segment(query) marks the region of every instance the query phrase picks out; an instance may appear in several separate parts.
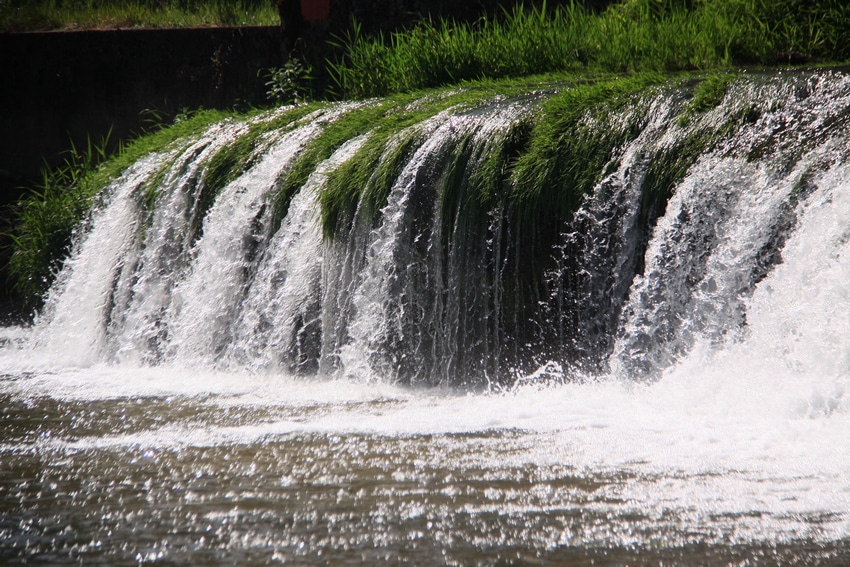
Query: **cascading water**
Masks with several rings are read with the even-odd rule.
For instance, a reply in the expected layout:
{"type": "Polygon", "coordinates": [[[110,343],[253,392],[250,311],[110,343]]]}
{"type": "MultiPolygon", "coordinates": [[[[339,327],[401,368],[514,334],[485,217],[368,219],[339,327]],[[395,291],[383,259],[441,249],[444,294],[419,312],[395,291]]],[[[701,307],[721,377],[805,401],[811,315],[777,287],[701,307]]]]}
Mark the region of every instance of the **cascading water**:
{"type": "MultiPolygon", "coordinates": [[[[619,331],[614,361],[619,371],[630,370],[642,375],[661,372],[690,350],[697,337],[719,343],[746,331],[746,302],[758,282],[781,260],[783,243],[796,221],[794,206],[815,189],[808,177],[812,171],[831,167],[845,159],[844,141],[838,142],[830,136],[842,134],[844,95],[827,87],[811,89],[811,85],[793,85],[805,93],[800,101],[796,91],[785,107],[766,114],[752,125],[743,128],[719,150],[699,159],[668,202],[666,216],[658,222],[646,251],[644,271],[634,280],[619,331]],[[779,130],[789,129],[796,141],[790,148],[783,138],[775,148],[761,149],[755,163],[750,156],[754,146],[776,142],[764,139],[779,130]],[[824,122],[835,121],[832,132],[824,132],[824,122]],[[829,109],[836,109],[838,116],[829,116],[829,109]]],[[[775,93],[765,100],[777,101],[775,93]]]]}
{"type": "MultiPolygon", "coordinates": [[[[565,137],[602,132],[616,139],[594,184],[569,215],[551,205],[552,231],[528,223],[513,166],[529,147],[546,101],[561,89],[451,106],[403,123],[378,147],[378,123],[331,145],[293,191],[286,189],[307,157],[351,115],[381,104],[331,105],[284,124],[278,112],[243,121],[228,120],[140,160],[102,191],[33,327],[8,329],[0,358],[0,562],[186,562],[331,564],[345,562],[481,564],[524,562],[631,564],[845,564],[850,558],[850,135],[850,76],[840,71],[738,76],[712,111],[689,112],[687,87],[650,89],[604,116],[587,112],[565,137]],[[260,127],[243,166],[218,187],[205,172],[260,127]],[[359,162],[372,164],[359,194],[334,193],[359,162]],[[350,209],[329,210],[349,198],[350,209]]],[[[437,100],[425,98],[404,110],[412,112],[437,100]]]]}
{"type": "Polygon", "coordinates": [[[322,317],[321,291],[323,260],[322,238],[318,212],[318,193],[323,189],[328,171],[353,156],[354,152],[361,147],[366,137],[351,139],[312,174],[304,188],[293,199],[284,222],[270,242],[250,290],[231,349],[233,361],[261,366],[283,367],[291,371],[314,370],[319,358],[322,317]]]}
{"type": "MultiPolygon", "coordinates": [[[[356,368],[364,353],[369,357],[367,372],[395,381],[401,379],[410,383],[449,385],[462,381],[468,384],[498,369],[499,355],[498,297],[500,264],[494,256],[498,249],[490,234],[469,235],[462,212],[455,211],[455,224],[447,225],[441,215],[440,207],[446,187],[445,172],[456,147],[463,144],[473,147],[469,161],[461,175],[472,175],[479,162],[485,158],[493,138],[502,135],[526,110],[521,106],[509,104],[488,113],[442,114],[424,126],[424,143],[417,149],[392,186],[386,206],[381,211],[381,224],[371,234],[361,274],[355,280],[352,319],[349,325],[349,338],[343,348],[343,366],[356,368]]],[[[498,232],[498,226],[488,226],[487,233],[498,232]]],[[[472,206],[461,201],[457,205],[458,209],[472,206]]]]}

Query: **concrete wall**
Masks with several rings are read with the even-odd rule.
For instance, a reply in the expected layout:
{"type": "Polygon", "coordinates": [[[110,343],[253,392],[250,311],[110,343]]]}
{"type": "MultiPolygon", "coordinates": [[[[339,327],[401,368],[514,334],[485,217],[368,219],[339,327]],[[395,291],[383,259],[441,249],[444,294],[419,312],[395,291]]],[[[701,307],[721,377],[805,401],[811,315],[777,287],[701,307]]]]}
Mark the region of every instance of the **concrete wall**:
{"type": "Polygon", "coordinates": [[[69,147],[69,139],[81,145],[89,135],[97,140],[112,127],[112,137],[117,140],[138,131],[154,114],[139,114],[149,108],[168,120],[183,108],[227,108],[239,104],[265,104],[265,88],[258,71],[280,64],[279,29],[275,27],[177,30],[138,30],[0,34],[0,63],[4,86],[0,91],[0,172],[7,184],[37,176],[44,158],[54,164],[60,159],[59,154],[69,147]]]}
{"type": "Polygon", "coordinates": [[[18,308],[10,296],[6,271],[12,243],[6,235],[13,227],[12,205],[25,193],[21,188],[38,179],[44,162],[54,165],[62,162],[72,140],[79,147],[84,146],[89,135],[96,142],[111,130],[113,142],[131,137],[134,132],[139,132],[155,114],[168,121],[183,109],[216,108],[266,104],[264,79],[257,74],[281,63],[279,27],[173,30],[137,30],[0,34],[0,215],[0,319],[14,314],[18,308]]]}

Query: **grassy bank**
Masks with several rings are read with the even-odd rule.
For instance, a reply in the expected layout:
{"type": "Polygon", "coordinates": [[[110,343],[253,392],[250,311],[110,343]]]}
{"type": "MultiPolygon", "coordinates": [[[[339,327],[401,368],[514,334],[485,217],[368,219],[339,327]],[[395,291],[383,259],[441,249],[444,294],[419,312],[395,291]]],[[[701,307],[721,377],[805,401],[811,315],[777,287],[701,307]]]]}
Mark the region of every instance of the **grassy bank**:
{"type": "Polygon", "coordinates": [[[0,32],[136,28],[169,28],[250,25],[279,25],[279,19],[274,1],[268,0],[73,0],[5,0],[0,3],[0,32]]]}
{"type": "Polygon", "coordinates": [[[556,72],[589,73],[673,72],[687,70],[701,71],[741,65],[839,61],[850,60],[850,4],[836,0],[625,0],[598,14],[587,10],[578,3],[550,10],[517,8],[500,19],[489,19],[470,24],[424,22],[413,29],[378,38],[362,37],[355,28],[342,44],[345,56],[330,67],[339,95],[354,98],[383,95],[486,78],[516,77],[530,74],[556,72]]]}

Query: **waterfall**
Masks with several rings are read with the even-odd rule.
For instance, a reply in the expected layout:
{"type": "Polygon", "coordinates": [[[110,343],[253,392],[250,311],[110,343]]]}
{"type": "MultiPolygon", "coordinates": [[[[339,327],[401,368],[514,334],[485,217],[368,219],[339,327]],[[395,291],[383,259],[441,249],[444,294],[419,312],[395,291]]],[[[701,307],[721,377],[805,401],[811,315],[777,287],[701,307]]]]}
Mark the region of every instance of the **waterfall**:
{"type": "MultiPolygon", "coordinates": [[[[498,360],[500,344],[499,330],[489,319],[498,320],[499,268],[498,259],[491,256],[498,251],[479,234],[469,235],[467,226],[461,226],[466,215],[456,212],[454,225],[446,225],[439,209],[447,188],[446,172],[453,149],[463,144],[475,148],[461,175],[471,175],[490,150],[488,146],[521,116],[522,108],[509,103],[489,113],[442,114],[425,125],[422,144],[414,153],[392,186],[386,206],[381,211],[381,224],[371,234],[362,271],[357,280],[353,295],[353,316],[350,323],[349,338],[342,350],[344,366],[350,371],[357,368],[359,358],[368,357],[367,372],[397,380],[427,384],[448,384],[462,374],[467,382],[474,376],[485,378],[498,360]]],[[[461,209],[471,204],[459,201],[456,206],[461,209]]],[[[488,226],[488,233],[499,231],[497,226],[488,226]]]]}
{"type": "Polygon", "coordinates": [[[271,210],[268,195],[277,179],[307,142],[320,131],[319,123],[312,121],[287,133],[272,142],[256,164],[223,189],[204,219],[203,234],[191,251],[193,257],[188,272],[176,285],[164,321],[168,329],[169,357],[188,362],[214,363],[232,340],[233,326],[239,315],[258,261],[271,234],[271,210]]]}
{"type": "Polygon", "coordinates": [[[111,347],[109,351],[125,361],[156,361],[159,357],[158,346],[161,342],[162,324],[161,319],[170,301],[176,279],[188,264],[190,248],[198,225],[204,212],[201,206],[204,187],[202,176],[203,167],[214,154],[229,142],[247,130],[244,124],[226,123],[205,132],[197,141],[176,152],[169,168],[158,189],[149,228],[145,231],[144,242],[139,245],[138,264],[128,278],[114,285],[115,290],[122,292],[122,301],[116,302],[110,322],[111,347]]]}
{"type": "Polygon", "coordinates": [[[0,329],[0,563],[196,564],[494,563],[587,564],[850,564],[850,74],[845,70],[736,72],[710,102],[695,103],[701,78],[672,78],[664,83],[545,84],[501,92],[478,86],[350,103],[316,103],[179,126],[165,143],[108,180],[71,236],[71,247],[33,325],[0,329]]]}
{"type": "Polygon", "coordinates": [[[316,169],[303,188],[293,199],[289,207],[289,212],[280,228],[270,241],[256,277],[252,283],[239,322],[230,357],[242,364],[277,367],[296,372],[316,370],[321,346],[321,290],[324,253],[318,215],[318,193],[325,187],[327,172],[353,156],[367,138],[359,137],[347,142],[316,169]]]}
{"type": "MultiPolygon", "coordinates": [[[[729,317],[724,313],[703,333],[685,332],[692,347],[681,354],[677,364],[665,370],[671,384],[681,380],[697,366],[701,380],[693,385],[694,396],[717,397],[730,405],[724,411],[785,415],[806,418],[827,417],[850,410],[850,363],[848,337],[850,278],[850,198],[848,183],[850,171],[846,163],[835,163],[808,179],[810,194],[794,209],[795,229],[789,233],[782,249],[782,260],[755,286],[742,288],[741,267],[753,262],[754,249],[749,249],[737,265],[732,266],[731,276],[709,294],[700,284],[688,308],[698,312],[703,309],[714,316],[722,307],[734,313],[734,337],[718,348],[717,332],[723,322],[729,327],[729,317]],[[728,376],[742,376],[738,381],[729,381],[728,376]]],[[[705,276],[718,278],[717,260],[712,260],[705,276]]],[[[747,232],[756,233],[764,230],[764,223],[748,223],[747,232]]],[[[728,244],[721,247],[713,256],[728,257],[728,244]]],[[[704,325],[712,319],[702,313],[698,321],[704,325]]],[[[782,183],[776,183],[778,192],[785,188],[782,183]]]]}
{"type": "Polygon", "coordinates": [[[554,376],[564,379],[604,375],[649,381],[702,353],[730,352],[748,343],[789,364],[815,365],[832,374],[846,372],[846,354],[828,362],[796,346],[809,341],[849,353],[829,305],[844,303],[845,218],[850,81],[843,73],[820,72],[736,78],[714,110],[688,116],[688,89],[678,86],[649,90],[605,119],[586,115],[581,123],[588,132],[618,129],[619,138],[575,212],[551,211],[556,237],[518,222],[513,160],[528,147],[543,106],[558,90],[521,97],[496,97],[477,104],[449,105],[399,128],[373,156],[379,126],[367,127],[332,146],[291,196],[280,189],[332,129],[363,105],[330,105],[289,123],[270,127],[278,114],[247,121],[228,120],[139,161],[104,189],[49,294],[31,346],[56,353],[76,364],[198,365],[218,369],[329,375],[416,385],[483,387],[554,376]],[[351,212],[331,234],[323,228],[323,196],[346,165],[369,157],[376,168],[351,212]],[[217,155],[259,127],[265,127],[243,168],[222,188],[211,188],[205,175],[217,155]],[[389,174],[385,199],[378,188],[389,174]],[[799,312],[803,293],[810,313],[799,312]],[[768,346],[768,335],[785,346],[768,346]]]}
{"type": "Polygon", "coordinates": [[[696,341],[707,341],[716,347],[741,339],[748,330],[748,303],[758,284],[783,258],[785,241],[794,229],[806,200],[821,188],[811,172],[831,169],[846,158],[848,139],[839,124],[844,124],[848,98],[846,78],[837,82],[811,81],[806,84],[781,85],[770,94],[747,87],[731,94],[745,99],[760,95],[774,108],[727,140],[721,148],[701,157],[677,188],[646,249],[644,269],[633,282],[618,332],[613,362],[617,372],[644,377],[656,376],[690,351],[696,341]],[[759,159],[752,159],[755,147],[759,159]],[[779,130],[786,135],[774,137],[779,130]]]}

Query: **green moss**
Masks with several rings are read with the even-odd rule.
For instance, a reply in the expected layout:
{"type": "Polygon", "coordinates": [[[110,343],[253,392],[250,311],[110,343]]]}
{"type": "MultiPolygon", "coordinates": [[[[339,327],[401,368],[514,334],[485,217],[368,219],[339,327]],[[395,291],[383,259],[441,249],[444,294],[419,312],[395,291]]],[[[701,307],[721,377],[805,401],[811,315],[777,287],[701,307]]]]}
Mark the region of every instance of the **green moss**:
{"type": "Polygon", "coordinates": [[[320,195],[323,229],[326,238],[331,237],[347,229],[353,218],[358,205],[362,205],[364,214],[374,219],[387,197],[393,182],[399,174],[411,150],[416,144],[417,136],[415,132],[407,132],[391,143],[388,139],[387,132],[381,132],[382,135],[373,133],[357,154],[338,168],[330,173],[326,189],[320,195]]]}
{"type": "Polygon", "coordinates": [[[721,103],[726,94],[729,84],[735,79],[736,75],[727,73],[709,75],[700,82],[694,92],[693,97],[689,105],[689,109],[695,112],[702,113],[712,109],[721,103]]]}
{"type": "Polygon", "coordinates": [[[692,98],[686,106],[684,112],[679,116],[678,121],[679,126],[683,127],[687,125],[692,118],[699,114],[707,112],[718,106],[722,102],[726,95],[729,85],[738,75],[737,73],[727,72],[722,73],[712,73],[697,81],[696,86],[693,90],[692,98]]]}
{"type": "Polygon", "coordinates": [[[172,143],[199,134],[211,125],[232,115],[232,112],[212,110],[203,110],[192,113],[189,117],[174,124],[137,138],[127,143],[119,153],[96,170],[91,171],[91,184],[94,194],[107,185],[109,181],[117,177],[127,168],[149,153],[162,150],[172,143]]]}
{"type": "Polygon", "coordinates": [[[637,108],[649,92],[648,88],[662,83],[665,79],[659,75],[643,74],[632,77],[606,80],[565,89],[545,102],[530,136],[531,140],[527,150],[518,157],[512,172],[515,206],[519,215],[517,220],[534,224],[542,211],[555,218],[567,218],[579,205],[583,197],[598,181],[615,148],[637,135],[641,128],[643,115],[639,112],[622,113],[626,107],[637,108]]]}
{"type": "Polygon", "coordinates": [[[321,105],[314,103],[292,107],[281,112],[271,120],[261,119],[255,120],[250,124],[248,132],[242,135],[223,147],[211,157],[204,170],[201,183],[201,190],[195,218],[199,219],[198,224],[191,229],[196,238],[201,228],[200,221],[223,189],[253,166],[261,156],[265,139],[269,134],[280,135],[296,127],[304,117],[315,111],[321,105]]]}
{"type": "Polygon", "coordinates": [[[403,93],[350,111],[326,127],[325,132],[310,144],[291,170],[283,184],[281,199],[288,200],[306,181],[308,176],[322,160],[326,159],[347,140],[368,133],[370,138],[351,159],[329,175],[327,188],[320,196],[324,235],[330,237],[344,229],[351,220],[358,205],[362,206],[365,214],[375,216],[385,202],[392,184],[409,154],[417,145],[418,133],[414,127],[448,108],[470,108],[496,96],[514,95],[539,85],[531,78],[522,81],[486,82],[467,83],[458,89],[432,92],[403,93]]]}
{"type": "MultiPolygon", "coordinates": [[[[278,208],[284,212],[290,200],[306,182],[309,176],[316,168],[320,162],[328,158],[345,142],[369,131],[387,112],[392,103],[386,102],[367,104],[359,108],[350,111],[326,127],[321,135],[311,142],[298,158],[282,183],[278,199],[278,208]]],[[[325,197],[324,193],[321,197],[322,203],[323,217],[327,215],[327,207],[335,207],[331,203],[335,197],[325,197]]],[[[369,145],[367,141],[367,145],[374,150],[375,143],[369,145]]]]}
{"type": "Polygon", "coordinates": [[[223,188],[253,166],[259,158],[258,152],[260,143],[265,135],[271,132],[283,133],[295,127],[299,120],[318,108],[316,104],[295,107],[270,120],[263,120],[250,125],[248,132],[240,136],[219,150],[210,160],[205,170],[203,180],[205,185],[213,197],[219,193],[223,188]]]}

